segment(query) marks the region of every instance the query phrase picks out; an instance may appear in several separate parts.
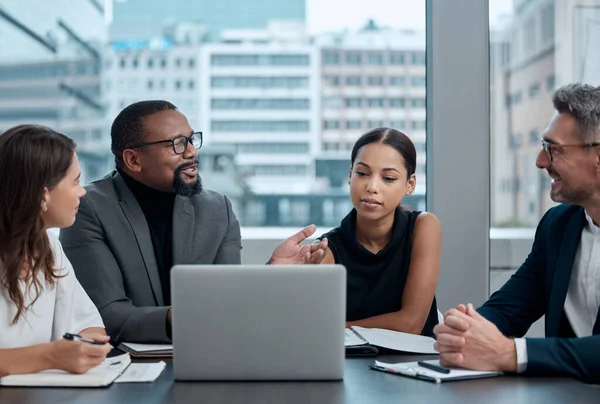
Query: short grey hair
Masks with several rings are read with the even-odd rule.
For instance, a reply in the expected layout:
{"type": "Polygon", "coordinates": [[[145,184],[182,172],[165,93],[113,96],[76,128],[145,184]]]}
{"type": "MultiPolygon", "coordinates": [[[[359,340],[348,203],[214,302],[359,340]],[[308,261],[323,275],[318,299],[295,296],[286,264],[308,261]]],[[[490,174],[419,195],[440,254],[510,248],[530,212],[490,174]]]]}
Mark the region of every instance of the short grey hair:
{"type": "Polygon", "coordinates": [[[591,143],[597,141],[600,134],[600,87],[595,87],[591,85],[578,83],[574,83],[558,88],[553,95],[553,100],[554,108],[560,113],[567,113],[573,116],[577,121],[579,129],[578,134],[583,141],[587,143],[591,143]]]}

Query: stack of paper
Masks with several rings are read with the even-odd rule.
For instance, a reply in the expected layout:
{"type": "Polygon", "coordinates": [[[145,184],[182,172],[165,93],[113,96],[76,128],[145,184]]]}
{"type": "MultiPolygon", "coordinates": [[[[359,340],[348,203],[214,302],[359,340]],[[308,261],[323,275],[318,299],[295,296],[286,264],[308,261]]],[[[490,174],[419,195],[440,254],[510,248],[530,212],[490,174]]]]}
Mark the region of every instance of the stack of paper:
{"type": "MultiPolygon", "coordinates": [[[[502,372],[494,371],[475,371],[456,368],[446,368],[449,373],[444,373],[430,369],[421,365],[417,362],[394,363],[394,364],[377,361],[370,368],[385,372],[432,382],[439,383],[446,381],[453,381],[486,378],[502,375],[502,372]]],[[[430,360],[425,362],[435,366],[440,367],[439,360],[430,360]]]]}

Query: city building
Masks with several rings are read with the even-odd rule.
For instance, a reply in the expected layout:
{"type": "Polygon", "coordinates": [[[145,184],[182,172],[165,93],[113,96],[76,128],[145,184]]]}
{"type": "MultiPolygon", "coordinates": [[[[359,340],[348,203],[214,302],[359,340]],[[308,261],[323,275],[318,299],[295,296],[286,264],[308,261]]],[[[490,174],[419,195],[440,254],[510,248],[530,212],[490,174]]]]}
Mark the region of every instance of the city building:
{"type": "Polygon", "coordinates": [[[103,2],[98,0],[79,1],[74,3],[63,0],[48,2],[39,2],[20,0],[4,0],[0,6],[0,47],[2,55],[0,62],[0,131],[19,124],[32,123],[47,125],[74,138],[83,157],[80,161],[83,180],[94,179],[104,170],[106,160],[96,152],[104,137],[104,110],[101,93],[101,45],[106,41],[107,31],[103,2]]]}
{"type": "Polygon", "coordinates": [[[550,179],[546,172],[536,168],[535,162],[541,147],[540,142],[542,134],[553,113],[551,97],[555,89],[565,84],[578,81],[596,85],[600,85],[600,67],[594,46],[595,40],[600,38],[600,0],[514,0],[514,15],[500,27],[493,28],[491,52],[491,84],[492,116],[491,123],[492,155],[492,222],[493,226],[510,227],[535,226],[545,211],[554,205],[549,196],[550,179]]]}

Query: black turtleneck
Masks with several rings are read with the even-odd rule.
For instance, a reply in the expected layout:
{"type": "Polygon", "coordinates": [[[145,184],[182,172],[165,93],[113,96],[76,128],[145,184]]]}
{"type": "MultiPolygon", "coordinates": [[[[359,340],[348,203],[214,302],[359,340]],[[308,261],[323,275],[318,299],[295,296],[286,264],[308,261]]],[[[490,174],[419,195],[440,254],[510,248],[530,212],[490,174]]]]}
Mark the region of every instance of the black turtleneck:
{"type": "Polygon", "coordinates": [[[171,305],[170,286],[170,270],[173,264],[172,230],[174,201],[176,196],[176,193],[167,193],[153,189],[137,181],[125,174],[122,170],[118,169],[125,182],[135,197],[143,212],[148,224],[160,278],[165,305],[171,305]]]}

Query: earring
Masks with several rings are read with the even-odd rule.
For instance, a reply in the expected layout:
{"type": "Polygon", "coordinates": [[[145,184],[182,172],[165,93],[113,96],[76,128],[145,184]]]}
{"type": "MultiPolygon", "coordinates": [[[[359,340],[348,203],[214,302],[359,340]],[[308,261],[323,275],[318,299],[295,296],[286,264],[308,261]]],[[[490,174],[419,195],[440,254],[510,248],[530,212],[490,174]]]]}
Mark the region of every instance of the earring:
{"type": "Polygon", "coordinates": [[[47,212],[48,208],[47,209],[47,205],[45,202],[43,205],[43,212],[47,212]]]}

